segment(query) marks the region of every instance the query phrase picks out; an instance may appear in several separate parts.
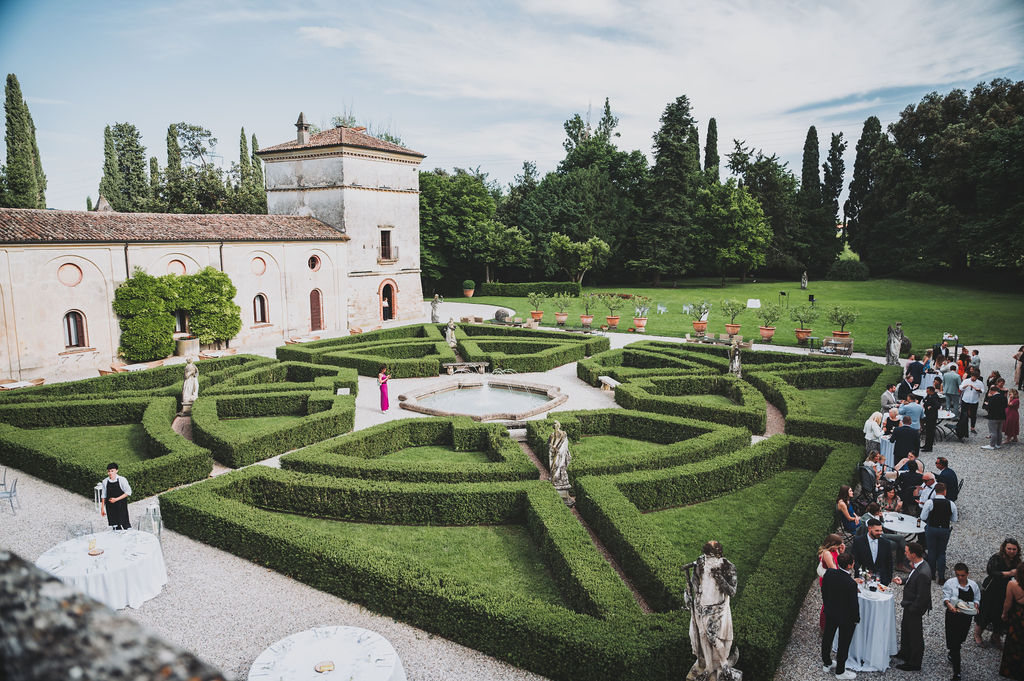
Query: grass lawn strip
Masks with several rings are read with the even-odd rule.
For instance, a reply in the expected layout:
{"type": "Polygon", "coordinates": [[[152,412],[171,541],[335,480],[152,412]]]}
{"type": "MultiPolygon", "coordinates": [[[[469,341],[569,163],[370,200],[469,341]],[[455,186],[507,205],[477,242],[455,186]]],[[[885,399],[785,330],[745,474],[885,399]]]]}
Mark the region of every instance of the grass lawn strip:
{"type": "Polygon", "coordinates": [[[149,438],[141,423],[117,425],[46,428],[36,428],[27,430],[40,446],[69,459],[75,459],[84,465],[99,471],[104,470],[109,461],[122,464],[144,461],[152,456],[149,438]]]}
{"type": "Polygon", "coordinates": [[[810,415],[822,418],[832,418],[848,422],[855,421],[860,405],[866,396],[867,386],[845,388],[822,388],[802,391],[802,395],[806,403],[810,415]]]}
{"type": "Polygon", "coordinates": [[[437,446],[417,446],[403,449],[385,456],[384,459],[393,462],[424,463],[475,464],[487,463],[491,461],[485,452],[479,451],[460,451],[449,447],[437,446]]]}

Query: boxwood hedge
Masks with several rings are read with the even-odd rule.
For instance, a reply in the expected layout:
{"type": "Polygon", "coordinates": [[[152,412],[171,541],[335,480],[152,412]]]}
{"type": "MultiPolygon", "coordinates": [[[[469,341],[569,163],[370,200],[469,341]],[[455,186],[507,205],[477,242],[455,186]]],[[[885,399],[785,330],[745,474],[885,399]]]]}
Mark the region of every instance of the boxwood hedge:
{"type": "Polygon", "coordinates": [[[484,282],[479,285],[479,295],[484,296],[525,297],[531,292],[542,293],[548,296],[552,296],[558,293],[567,293],[572,296],[579,297],[582,291],[581,284],[577,282],[549,282],[515,283],[484,282]]]}

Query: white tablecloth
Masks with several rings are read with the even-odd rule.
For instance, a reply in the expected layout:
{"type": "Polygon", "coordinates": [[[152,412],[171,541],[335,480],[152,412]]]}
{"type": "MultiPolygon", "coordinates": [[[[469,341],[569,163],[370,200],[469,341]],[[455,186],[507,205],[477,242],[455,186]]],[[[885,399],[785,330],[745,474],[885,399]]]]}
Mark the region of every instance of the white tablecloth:
{"type": "Polygon", "coordinates": [[[923,522],[921,527],[917,527],[917,518],[911,515],[887,512],[883,514],[883,528],[900,534],[914,534],[924,532],[923,522]],[[902,516],[903,520],[899,520],[902,516]]]}
{"type": "Polygon", "coordinates": [[[888,436],[882,436],[880,440],[880,445],[879,450],[885,461],[885,465],[890,468],[894,467],[894,443],[890,440],[888,436]]]}
{"type": "Polygon", "coordinates": [[[392,645],[378,633],[357,627],[343,626],[327,626],[302,631],[279,641],[262,652],[254,662],[248,674],[248,681],[344,681],[406,681],[403,665],[392,645]],[[320,674],[313,668],[324,661],[333,663],[334,671],[320,674]]]}
{"type": "Polygon", "coordinates": [[[129,606],[137,609],[144,602],[158,595],[168,580],[159,540],[152,534],[132,529],[118,532],[108,531],[83,536],[61,543],[42,554],[35,563],[38,567],[115,610],[129,606]],[[96,539],[96,548],[104,550],[100,556],[88,556],[89,539],[96,539]]]}
{"type": "MultiPolygon", "coordinates": [[[[890,657],[898,651],[895,614],[895,602],[893,590],[885,593],[868,591],[863,585],[859,598],[860,621],[855,630],[851,643],[846,668],[856,671],[884,671],[889,667],[890,657]]],[[[833,651],[837,645],[837,640],[833,640],[833,651]]]]}

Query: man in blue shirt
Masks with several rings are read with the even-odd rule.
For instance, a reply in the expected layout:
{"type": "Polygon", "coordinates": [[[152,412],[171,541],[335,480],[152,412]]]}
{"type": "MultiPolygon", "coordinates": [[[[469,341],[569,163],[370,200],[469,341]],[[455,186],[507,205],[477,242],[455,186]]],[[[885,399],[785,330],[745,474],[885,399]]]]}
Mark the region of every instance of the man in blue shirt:
{"type": "Polygon", "coordinates": [[[918,400],[917,396],[911,395],[904,404],[899,407],[898,412],[901,416],[910,416],[911,420],[910,426],[919,431],[921,426],[920,422],[925,412],[918,400]]]}

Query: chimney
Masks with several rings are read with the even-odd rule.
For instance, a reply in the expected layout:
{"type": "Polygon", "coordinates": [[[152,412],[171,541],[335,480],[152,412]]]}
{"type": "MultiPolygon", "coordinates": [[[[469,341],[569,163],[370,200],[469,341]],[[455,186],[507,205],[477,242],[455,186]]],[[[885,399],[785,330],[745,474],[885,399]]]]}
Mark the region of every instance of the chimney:
{"type": "Polygon", "coordinates": [[[305,118],[304,113],[300,112],[299,118],[296,123],[297,133],[297,142],[300,144],[308,144],[310,140],[310,126],[305,118]]]}

